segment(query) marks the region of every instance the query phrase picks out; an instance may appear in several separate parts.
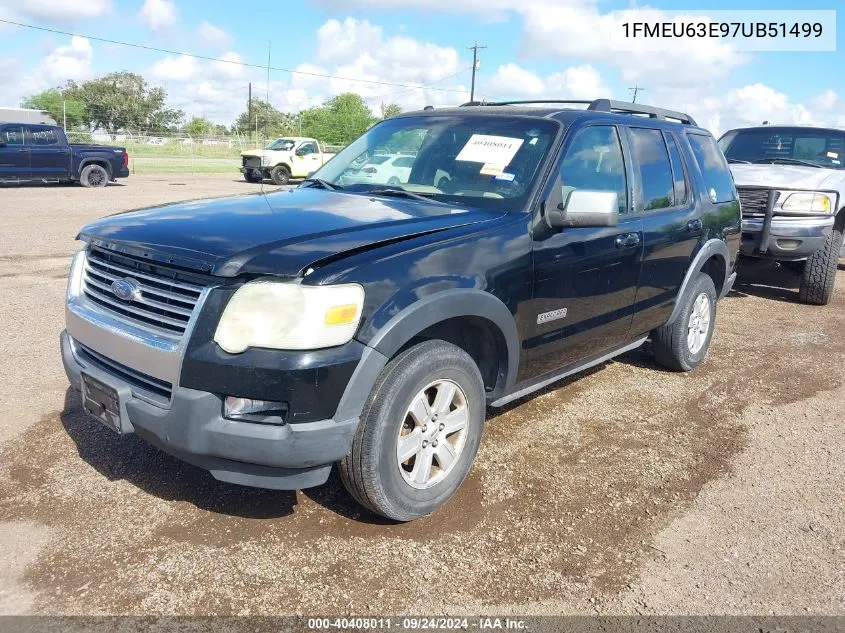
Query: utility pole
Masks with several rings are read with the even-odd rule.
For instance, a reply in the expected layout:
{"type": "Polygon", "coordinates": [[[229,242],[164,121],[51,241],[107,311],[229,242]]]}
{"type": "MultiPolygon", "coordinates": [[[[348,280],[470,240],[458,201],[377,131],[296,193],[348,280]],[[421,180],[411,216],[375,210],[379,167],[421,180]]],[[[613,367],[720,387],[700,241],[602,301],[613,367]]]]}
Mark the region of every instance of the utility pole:
{"type": "Polygon", "coordinates": [[[479,65],[478,60],[478,49],[487,49],[487,46],[482,46],[478,45],[476,40],[473,46],[467,48],[473,51],[473,64],[472,68],[471,91],[470,101],[474,101],[474,93],[475,87],[476,71],[479,65]]]}
{"type": "Polygon", "coordinates": [[[66,112],[66,100],[63,99],[63,127],[65,134],[67,133],[66,112]]]}
{"type": "Polygon", "coordinates": [[[249,82],[248,91],[248,115],[247,122],[248,130],[249,132],[249,127],[252,120],[252,91],[251,82],[249,82]]]}
{"type": "Polygon", "coordinates": [[[269,118],[270,108],[270,77],[271,55],[271,41],[268,41],[268,51],[267,74],[266,99],[267,112],[265,116],[264,127],[264,132],[265,142],[267,139],[267,119],[269,118]]]}
{"type": "Polygon", "coordinates": [[[628,89],[633,94],[632,103],[636,103],[637,96],[640,91],[644,91],[645,89],[641,87],[637,86],[628,89]]]}

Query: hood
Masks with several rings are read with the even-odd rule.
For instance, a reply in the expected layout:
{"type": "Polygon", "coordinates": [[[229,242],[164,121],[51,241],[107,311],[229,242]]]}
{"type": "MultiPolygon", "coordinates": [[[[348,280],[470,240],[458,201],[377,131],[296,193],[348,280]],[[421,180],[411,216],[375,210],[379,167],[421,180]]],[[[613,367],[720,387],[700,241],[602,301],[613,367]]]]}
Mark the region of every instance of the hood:
{"type": "Polygon", "coordinates": [[[77,238],[103,247],[232,278],[243,273],[296,276],[318,261],[390,242],[502,217],[503,213],[404,199],[369,197],[365,195],[328,191],[310,187],[264,195],[258,194],[176,204],[107,216],[84,227],[77,238]]]}
{"type": "Polygon", "coordinates": [[[291,151],[272,150],[260,149],[254,149],[252,150],[245,150],[240,153],[241,156],[250,157],[260,157],[266,155],[266,154],[277,153],[291,154],[291,151]]]}
{"type": "Polygon", "coordinates": [[[814,189],[822,188],[826,180],[842,172],[826,168],[816,168],[797,165],[765,164],[756,165],[737,164],[730,165],[736,186],[755,186],[775,188],[814,189]]]}

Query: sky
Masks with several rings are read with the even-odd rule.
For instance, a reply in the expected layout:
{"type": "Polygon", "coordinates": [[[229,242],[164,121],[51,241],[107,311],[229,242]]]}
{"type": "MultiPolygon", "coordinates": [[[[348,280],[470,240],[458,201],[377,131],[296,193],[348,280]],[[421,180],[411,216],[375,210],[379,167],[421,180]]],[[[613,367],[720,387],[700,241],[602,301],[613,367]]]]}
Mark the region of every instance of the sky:
{"type": "MultiPolygon", "coordinates": [[[[120,70],[136,71],[167,90],[169,105],[229,126],[245,108],[250,81],[256,98],[268,98],[278,110],[294,112],[350,90],[361,94],[377,114],[381,103],[396,102],[404,109],[458,104],[469,100],[473,42],[487,46],[479,54],[476,99],[611,98],[630,101],[632,86],[641,86],[638,102],[685,111],[716,134],[736,126],[762,123],[810,123],[845,126],[845,86],[840,79],[845,52],[744,52],[720,40],[696,40],[665,51],[620,52],[613,42],[621,9],[629,21],[645,16],[660,19],[667,11],[696,9],[695,15],[726,9],[795,9],[795,0],[703,0],[697,1],[657,0],[648,4],[607,0],[317,0],[288,3],[241,3],[219,0],[0,0],[0,18],[77,34],[71,36],[0,24],[0,107],[18,105],[23,97],[74,79],[78,81],[120,70]],[[104,38],[175,51],[174,55],[88,39],[104,38]],[[269,84],[266,69],[193,58],[180,53],[264,66],[270,61],[269,84]]],[[[816,0],[812,9],[837,9],[838,0],[816,0]]],[[[844,32],[845,10],[837,14],[837,32],[844,32]]]]}

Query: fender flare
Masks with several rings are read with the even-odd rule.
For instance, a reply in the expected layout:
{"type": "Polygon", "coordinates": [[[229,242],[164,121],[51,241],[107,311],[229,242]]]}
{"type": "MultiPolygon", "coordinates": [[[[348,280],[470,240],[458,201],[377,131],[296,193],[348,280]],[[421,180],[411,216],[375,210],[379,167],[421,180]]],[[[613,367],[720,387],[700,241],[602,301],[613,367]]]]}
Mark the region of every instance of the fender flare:
{"type": "Polygon", "coordinates": [[[85,167],[92,163],[100,164],[101,167],[104,162],[109,179],[112,179],[112,168],[109,160],[104,158],[92,157],[82,159],[79,163],[77,179],[81,178],[81,173],[85,167]]]}
{"type": "Polygon", "coordinates": [[[448,319],[462,317],[477,317],[489,321],[498,328],[504,339],[507,351],[507,373],[505,380],[504,391],[508,392],[515,384],[520,358],[520,344],[514,316],[506,305],[499,299],[488,292],[476,289],[454,288],[427,296],[411,304],[392,317],[366,344],[388,359],[397,353],[412,338],[427,328],[448,319]]]}
{"type": "Polygon", "coordinates": [[[680,314],[681,306],[680,298],[683,296],[694,274],[702,270],[705,262],[714,255],[720,257],[724,265],[725,269],[724,279],[726,283],[730,275],[729,266],[730,258],[728,248],[725,242],[718,239],[714,238],[707,241],[698,252],[688,269],[678,293],[673,310],[666,324],[672,323],[680,314]]]}

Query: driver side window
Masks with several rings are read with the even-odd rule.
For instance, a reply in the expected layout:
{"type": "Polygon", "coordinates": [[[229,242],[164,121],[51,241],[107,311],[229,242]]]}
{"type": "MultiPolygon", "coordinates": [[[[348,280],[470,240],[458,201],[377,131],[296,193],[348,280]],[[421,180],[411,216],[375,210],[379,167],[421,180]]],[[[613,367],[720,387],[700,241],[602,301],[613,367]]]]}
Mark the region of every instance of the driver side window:
{"type": "Polygon", "coordinates": [[[562,196],[565,204],[572,190],[611,191],[617,193],[619,205],[619,214],[628,213],[627,181],[621,143],[617,129],[613,126],[590,126],[577,131],[569,146],[561,164],[560,174],[562,186],[562,196]]]}

